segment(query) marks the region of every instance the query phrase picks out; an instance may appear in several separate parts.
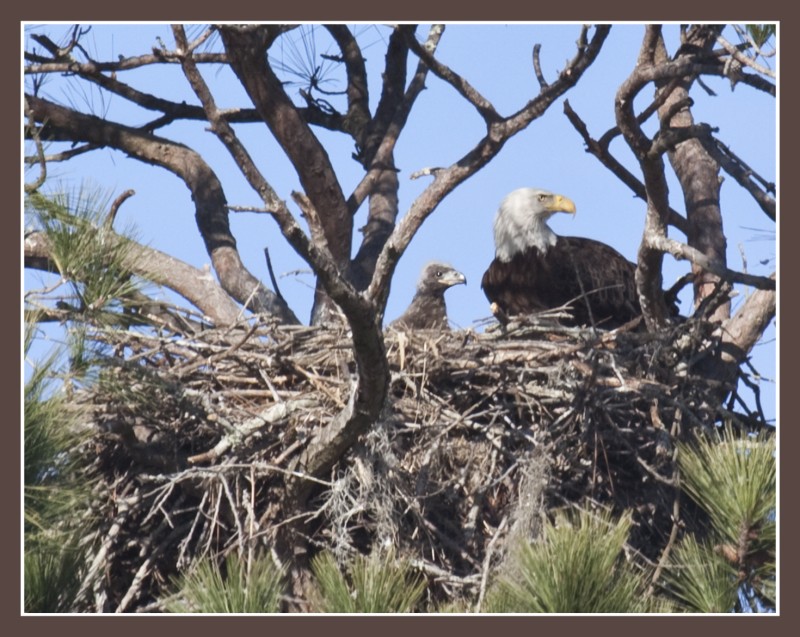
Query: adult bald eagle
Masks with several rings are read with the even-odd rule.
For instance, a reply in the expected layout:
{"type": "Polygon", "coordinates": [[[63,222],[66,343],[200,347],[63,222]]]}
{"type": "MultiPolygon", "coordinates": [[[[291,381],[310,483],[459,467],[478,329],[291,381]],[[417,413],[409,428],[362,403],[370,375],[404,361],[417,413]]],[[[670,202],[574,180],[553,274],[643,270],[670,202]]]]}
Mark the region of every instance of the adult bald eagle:
{"type": "Polygon", "coordinates": [[[449,329],[446,306],[444,298],[445,291],[456,284],[466,284],[466,277],[462,274],[447,264],[436,262],[431,262],[424,267],[417,285],[416,291],[411,303],[405,312],[397,319],[391,323],[392,327],[399,329],[437,329],[444,330],[449,329]]]}
{"type": "Polygon", "coordinates": [[[608,329],[618,327],[641,314],[634,278],[636,266],[610,246],[592,239],[558,236],[547,226],[547,220],[557,212],[576,213],[575,204],[569,198],[540,189],[524,188],[512,192],[502,201],[494,221],[495,257],[482,278],[482,287],[488,299],[507,315],[525,314],[559,307],[568,304],[573,318],[563,322],[569,325],[594,325],[608,329]]]}

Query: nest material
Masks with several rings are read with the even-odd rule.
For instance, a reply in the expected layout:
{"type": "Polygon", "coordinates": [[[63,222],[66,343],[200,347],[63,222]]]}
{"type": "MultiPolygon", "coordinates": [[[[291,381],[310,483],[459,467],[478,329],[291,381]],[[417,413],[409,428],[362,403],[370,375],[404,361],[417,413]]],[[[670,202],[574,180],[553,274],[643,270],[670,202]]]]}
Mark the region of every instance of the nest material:
{"type": "Polygon", "coordinates": [[[310,438],[347,404],[353,384],[354,365],[349,336],[344,329],[276,327],[254,321],[235,330],[212,330],[190,339],[116,330],[94,335],[115,353],[104,359],[99,379],[80,399],[92,406],[91,428],[99,513],[107,522],[84,590],[95,592],[89,607],[96,611],[157,609],[170,578],[200,556],[290,545],[280,559],[328,548],[341,558],[391,545],[398,556],[410,559],[428,578],[434,602],[459,597],[475,602],[517,538],[534,537],[543,515],[554,508],[591,503],[620,511],[632,508],[636,526],[629,545],[644,561],[657,562],[674,526],[673,442],[694,428],[712,425],[719,416],[714,384],[693,371],[713,345],[708,325],[687,323],[660,334],[618,331],[607,333],[562,327],[543,321],[476,332],[386,332],[386,346],[392,374],[388,399],[381,420],[321,479],[307,510],[297,511],[287,499],[286,478],[302,472],[294,464],[310,438]]]}

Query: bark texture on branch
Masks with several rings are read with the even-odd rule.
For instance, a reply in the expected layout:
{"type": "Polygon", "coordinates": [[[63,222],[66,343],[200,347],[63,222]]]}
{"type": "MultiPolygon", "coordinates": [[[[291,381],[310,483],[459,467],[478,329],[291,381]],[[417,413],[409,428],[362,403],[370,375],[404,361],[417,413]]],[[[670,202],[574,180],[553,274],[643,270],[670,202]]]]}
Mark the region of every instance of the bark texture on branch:
{"type": "MultiPolygon", "coordinates": [[[[124,253],[123,265],[127,269],[141,277],[169,288],[189,301],[215,324],[221,326],[230,325],[241,319],[243,311],[219,285],[210,272],[201,270],[156,249],[134,243],[126,239],[130,247],[124,253]]],[[[26,234],[24,241],[24,252],[25,266],[40,269],[54,271],[50,261],[50,249],[46,236],[41,232],[36,231],[26,234]]]]}
{"type": "MultiPolygon", "coordinates": [[[[230,65],[246,90],[256,109],[283,150],[292,162],[304,191],[316,209],[324,212],[320,218],[329,249],[338,267],[346,273],[348,269],[352,245],[353,222],[344,196],[326,150],[315,136],[286,93],[281,82],[267,63],[267,51],[271,40],[268,26],[258,29],[241,28],[233,25],[219,27],[230,65]]],[[[323,287],[318,284],[311,322],[317,324],[335,319],[335,310],[330,305],[323,287]]]]}
{"type": "MultiPolygon", "coordinates": [[[[719,164],[709,155],[700,139],[689,139],[676,145],[667,155],[681,185],[688,223],[687,243],[711,260],[724,266],[727,262],[727,247],[720,205],[720,187],[719,164]]],[[[663,82],[657,82],[656,87],[668,93],[658,111],[662,128],[675,129],[688,128],[695,124],[690,108],[689,90],[696,77],[689,75],[665,86],[663,82]]],[[[709,54],[723,25],[692,27],[684,42],[695,52],[690,55],[701,59],[709,54]]],[[[713,273],[692,263],[695,308],[712,292],[720,278],[713,273]]],[[[655,65],[667,63],[669,59],[663,39],[659,38],[654,57],[655,65]]],[[[730,303],[725,303],[717,308],[712,318],[720,321],[730,317],[730,303]]]]}
{"type": "MultiPolygon", "coordinates": [[[[219,179],[199,154],[182,144],[127,126],[75,111],[31,95],[25,96],[37,122],[41,124],[41,135],[45,139],[86,142],[99,146],[117,149],[138,160],[163,167],[181,178],[190,190],[195,205],[197,225],[223,289],[239,303],[249,303],[252,311],[270,313],[283,322],[293,323],[299,322],[284,300],[266,288],[246,268],[242,262],[228,222],[227,202],[219,179]]],[[[162,278],[168,278],[169,271],[161,273],[162,278]]]]}

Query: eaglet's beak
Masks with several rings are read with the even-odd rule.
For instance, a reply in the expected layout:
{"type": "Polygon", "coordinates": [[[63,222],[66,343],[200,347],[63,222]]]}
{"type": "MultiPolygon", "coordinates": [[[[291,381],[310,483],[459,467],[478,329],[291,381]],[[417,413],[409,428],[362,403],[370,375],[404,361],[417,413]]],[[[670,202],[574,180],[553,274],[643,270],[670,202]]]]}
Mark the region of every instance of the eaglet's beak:
{"type": "Polygon", "coordinates": [[[467,281],[465,275],[457,271],[449,271],[445,272],[440,280],[449,287],[459,284],[465,284],[466,286],[467,281]]]}

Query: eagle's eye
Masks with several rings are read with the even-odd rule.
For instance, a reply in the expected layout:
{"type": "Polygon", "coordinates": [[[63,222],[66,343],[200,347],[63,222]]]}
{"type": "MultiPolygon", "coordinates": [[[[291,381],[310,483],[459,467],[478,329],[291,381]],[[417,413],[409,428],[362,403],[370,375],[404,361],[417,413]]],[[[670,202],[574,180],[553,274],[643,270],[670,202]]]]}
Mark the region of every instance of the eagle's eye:
{"type": "Polygon", "coordinates": [[[437,278],[441,278],[443,276],[443,272],[441,270],[437,270],[436,272],[436,276],[437,278]]]}
{"type": "Polygon", "coordinates": [[[540,194],[539,193],[538,198],[540,201],[544,201],[547,197],[548,196],[544,194],[540,194]]]}

